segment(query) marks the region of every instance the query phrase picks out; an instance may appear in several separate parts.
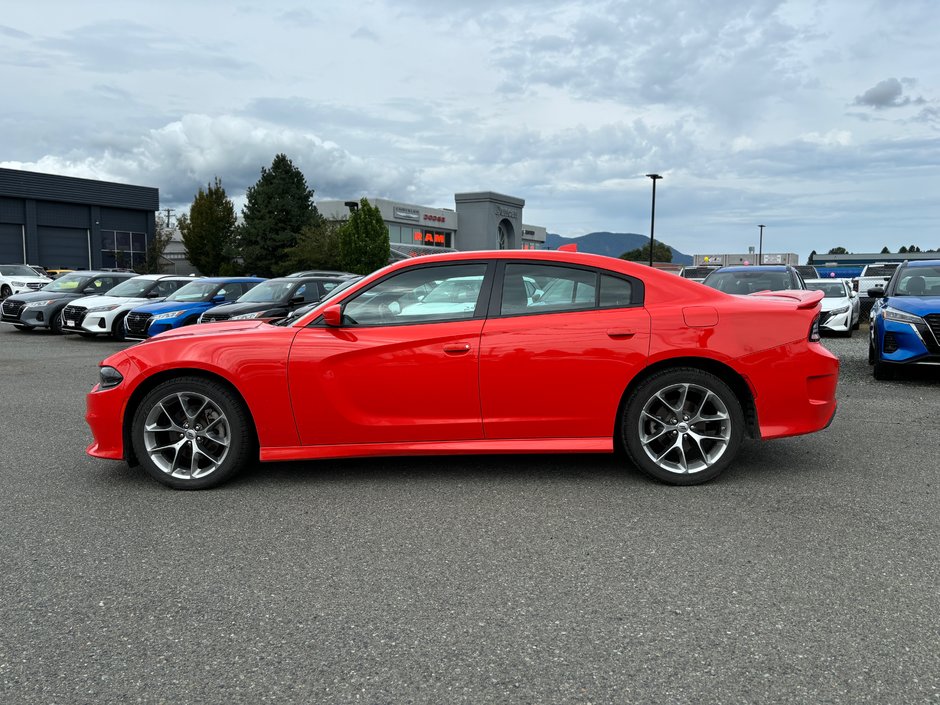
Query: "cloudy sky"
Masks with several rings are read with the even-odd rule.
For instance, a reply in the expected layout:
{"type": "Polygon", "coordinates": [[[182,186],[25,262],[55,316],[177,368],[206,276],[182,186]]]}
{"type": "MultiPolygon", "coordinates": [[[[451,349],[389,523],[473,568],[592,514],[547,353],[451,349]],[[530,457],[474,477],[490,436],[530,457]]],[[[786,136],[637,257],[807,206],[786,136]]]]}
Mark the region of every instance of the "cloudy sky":
{"type": "Polygon", "coordinates": [[[0,17],[0,166],[159,187],[162,206],[185,212],[197,189],[219,176],[236,205],[279,151],[301,168],[317,199],[380,197],[452,209],[456,192],[490,190],[525,198],[525,221],[569,237],[599,230],[649,233],[651,171],[664,175],[657,187],[656,236],[684,252],[747,251],[764,223],[764,251],[822,252],[839,245],[857,252],[913,245],[940,248],[940,11],[935,0],[781,0],[407,0],[219,2],[107,0],[7,2],[0,17]]]}

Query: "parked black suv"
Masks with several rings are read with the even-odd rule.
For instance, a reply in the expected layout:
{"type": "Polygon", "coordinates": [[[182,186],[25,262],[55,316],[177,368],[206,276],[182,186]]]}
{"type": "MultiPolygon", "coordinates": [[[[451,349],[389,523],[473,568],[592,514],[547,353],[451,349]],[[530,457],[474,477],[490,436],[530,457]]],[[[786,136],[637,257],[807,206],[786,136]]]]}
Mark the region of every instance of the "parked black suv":
{"type": "Polygon", "coordinates": [[[257,285],[233,302],[218,305],[204,312],[200,317],[198,322],[207,323],[228,320],[239,320],[261,318],[280,318],[301,306],[318,301],[347,279],[335,277],[308,277],[290,276],[267,280],[257,285]]]}
{"type": "Polygon", "coordinates": [[[13,324],[18,330],[30,330],[41,327],[48,328],[57,333],[61,333],[61,312],[68,303],[84,296],[104,294],[122,281],[138,276],[135,272],[81,271],[66,274],[51,282],[38,291],[14,295],[3,300],[1,321],[13,324]]]}

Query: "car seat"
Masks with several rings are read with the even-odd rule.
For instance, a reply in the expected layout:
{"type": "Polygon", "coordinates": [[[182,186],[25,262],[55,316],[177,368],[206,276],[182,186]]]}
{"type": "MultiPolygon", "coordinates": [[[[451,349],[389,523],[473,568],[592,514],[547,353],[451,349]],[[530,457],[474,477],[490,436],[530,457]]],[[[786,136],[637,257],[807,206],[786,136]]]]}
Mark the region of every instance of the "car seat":
{"type": "Polygon", "coordinates": [[[905,288],[905,293],[912,296],[920,296],[924,294],[926,289],[926,280],[921,275],[915,275],[907,280],[905,288]]]}

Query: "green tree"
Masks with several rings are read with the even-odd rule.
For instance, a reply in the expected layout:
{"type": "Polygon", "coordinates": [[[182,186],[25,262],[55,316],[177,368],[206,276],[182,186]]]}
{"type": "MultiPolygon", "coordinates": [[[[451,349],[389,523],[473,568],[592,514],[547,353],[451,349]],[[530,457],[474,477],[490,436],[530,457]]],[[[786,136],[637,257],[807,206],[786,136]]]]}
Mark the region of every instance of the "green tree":
{"type": "Polygon", "coordinates": [[[349,218],[339,229],[340,250],[343,268],[347,271],[360,274],[367,274],[386,265],[390,254],[388,229],[378,208],[370,205],[366,198],[361,198],[358,208],[354,209],[349,218]]]}
{"type": "Polygon", "coordinates": [[[286,260],[291,271],[320,269],[329,270],[340,270],[344,267],[342,257],[339,233],[342,223],[323,219],[315,224],[305,226],[299,235],[297,244],[286,251],[286,260]]]}
{"type": "MultiPolygon", "coordinates": [[[[624,253],[619,258],[630,261],[645,262],[649,263],[650,255],[650,247],[648,242],[641,247],[624,253]]],[[[654,262],[662,262],[667,263],[672,262],[672,251],[669,246],[659,241],[654,240],[653,249],[653,258],[654,262]]]]}
{"type": "Polygon", "coordinates": [[[846,254],[850,254],[846,248],[839,246],[840,247],[835,247],[829,250],[827,254],[836,255],[846,254]]]}
{"type": "Polygon", "coordinates": [[[905,254],[908,252],[908,248],[905,246],[901,246],[899,249],[898,253],[901,254],[905,254]]]}
{"type": "Polygon", "coordinates": [[[219,177],[215,177],[214,184],[209,184],[205,190],[200,188],[193,201],[188,215],[180,216],[178,223],[187,256],[195,268],[205,275],[214,276],[220,274],[231,262],[233,255],[233,245],[236,220],[234,205],[227,196],[219,177]]]}
{"type": "Polygon", "coordinates": [[[918,246],[912,245],[908,247],[908,253],[920,253],[922,249],[918,247],[918,246]]]}
{"type": "Polygon", "coordinates": [[[889,254],[891,253],[890,249],[886,246],[884,246],[881,251],[880,253],[883,254],[889,254]]]}
{"type": "Polygon", "coordinates": [[[155,221],[155,228],[154,235],[147,246],[145,262],[141,273],[150,274],[163,274],[165,261],[163,255],[172,237],[172,231],[167,225],[164,218],[157,214],[155,221]]]}
{"type": "Polygon", "coordinates": [[[262,167],[260,179],[246,192],[246,204],[242,211],[243,223],[238,231],[238,244],[246,271],[262,276],[269,276],[285,273],[288,269],[286,253],[297,245],[301,233],[305,227],[316,224],[320,220],[320,216],[313,202],[313,190],[309,189],[301,171],[295,167],[287,156],[282,153],[275,157],[269,169],[262,167]]]}

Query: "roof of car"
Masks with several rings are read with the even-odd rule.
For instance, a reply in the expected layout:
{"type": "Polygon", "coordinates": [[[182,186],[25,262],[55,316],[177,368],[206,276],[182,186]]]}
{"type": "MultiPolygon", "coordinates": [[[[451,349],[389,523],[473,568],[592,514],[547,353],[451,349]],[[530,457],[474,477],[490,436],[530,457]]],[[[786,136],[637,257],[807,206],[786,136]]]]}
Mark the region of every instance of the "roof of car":
{"type": "Polygon", "coordinates": [[[909,261],[905,263],[905,266],[910,268],[921,267],[934,267],[940,265],[940,258],[935,260],[923,260],[909,261]]]}

